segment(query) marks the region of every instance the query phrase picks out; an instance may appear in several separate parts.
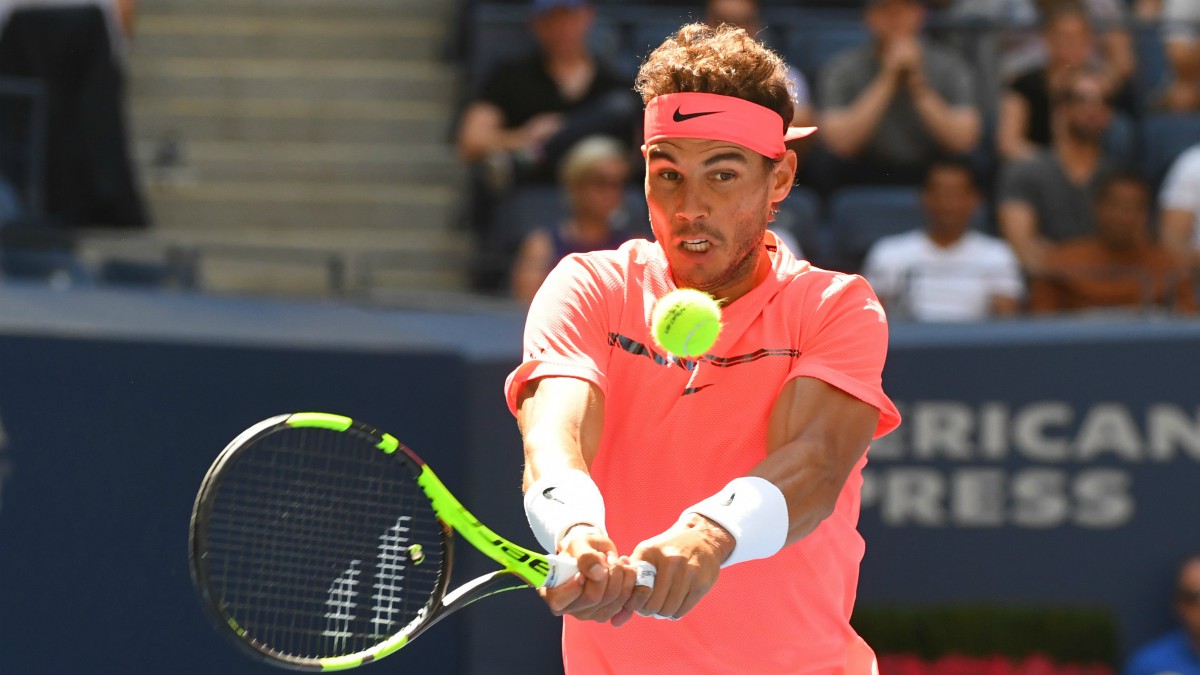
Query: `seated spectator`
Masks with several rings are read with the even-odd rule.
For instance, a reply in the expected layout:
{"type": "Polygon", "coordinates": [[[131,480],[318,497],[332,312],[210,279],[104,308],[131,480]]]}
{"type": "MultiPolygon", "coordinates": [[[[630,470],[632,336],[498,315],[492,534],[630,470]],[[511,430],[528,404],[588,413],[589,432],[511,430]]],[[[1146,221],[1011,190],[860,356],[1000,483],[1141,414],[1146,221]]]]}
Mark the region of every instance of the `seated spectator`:
{"type": "Polygon", "coordinates": [[[873,41],[835,56],[820,73],[819,122],[822,129],[820,140],[835,159],[813,179],[828,179],[832,184],[863,183],[919,184],[928,165],[938,156],[966,154],[975,148],[980,138],[981,116],[976,106],[970,66],[955,53],[922,40],[921,32],[925,14],[922,4],[916,0],[870,0],[863,15],[873,41]]]}
{"type": "MultiPolygon", "coordinates": [[[[126,34],[132,27],[136,2],[132,0],[11,0],[0,3],[0,75],[40,80],[45,90],[45,118],[44,195],[42,204],[28,204],[29,209],[43,211],[51,222],[68,227],[100,226],[145,227],[149,222],[130,155],[125,108],[125,64],[123,56],[126,34]]],[[[18,183],[29,182],[28,167],[14,168],[15,161],[6,154],[27,146],[30,137],[29,120],[6,111],[0,122],[0,156],[11,179],[18,183]]]]}
{"type": "Polygon", "coordinates": [[[1186,558],[1178,568],[1172,595],[1172,607],[1180,623],[1179,628],[1137,649],[1126,663],[1123,675],[1200,675],[1200,554],[1195,554],[1186,558]]]}
{"type": "MultiPolygon", "coordinates": [[[[1003,27],[998,33],[998,74],[1006,81],[1045,64],[1047,60],[1047,45],[1037,26],[1042,16],[1053,11],[1064,0],[949,0],[948,15],[956,19],[982,19],[1000,23],[1003,27]]],[[[1133,40],[1125,26],[1127,11],[1121,0],[1076,0],[1099,33],[1102,57],[1115,71],[1124,73],[1124,78],[1131,78],[1134,68],[1133,40]]]]}
{"type": "MultiPolygon", "coordinates": [[[[743,28],[751,35],[761,39],[762,29],[759,0],[707,0],[705,22],[714,27],[724,23],[743,28]]],[[[816,119],[808,82],[803,73],[793,66],[788,66],[788,79],[793,89],[794,114],[789,126],[806,127],[816,125],[816,119]]]]}
{"type": "Polygon", "coordinates": [[[1159,224],[1159,236],[1163,245],[1195,268],[1200,269],[1200,144],[1192,146],[1178,157],[1166,175],[1159,194],[1160,219],[1159,224]]]}
{"type": "Polygon", "coordinates": [[[1095,233],[1093,205],[1098,186],[1116,165],[1104,155],[1102,141],[1112,119],[1112,110],[1105,97],[1101,75],[1091,70],[1074,72],[1052,102],[1053,140],[1050,149],[1038,151],[1029,158],[1013,161],[1002,167],[997,191],[999,228],[1027,272],[1034,273],[1041,271],[1043,254],[1052,244],[1095,233]]]}
{"type": "Polygon", "coordinates": [[[610,138],[598,136],[586,139],[575,145],[562,162],[560,181],[569,210],[567,217],[562,222],[534,229],[522,240],[512,271],[512,292],[514,297],[528,303],[550,271],[566,254],[616,248],[633,234],[623,210],[624,194],[631,168],[626,152],[621,144],[610,138]]]}
{"type": "Polygon", "coordinates": [[[1031,279],[1030,306],[1031,312],[1042,313],[1117,308],[1135,309],[1153,306],[1190,314],[1196,311],[1195,297],[1187,269],[1169,251],[1152,241],[1149,228],[1151,205],[1150,188],[1140,175],[1130,172],[1117,172],[1108,177],[1098,188],[1094,206],[1096,229],[1094,234],[1057,245],[1045,253],[1042,271],[1031,279]]]}
{"type": "Polygon", "coordinates": [[[971,229],[972,217],[981,203],[981,194],[971,167],[967,163],[941,160],[932,164],[922,188],[922,202],[928,219],[924,229],[885,237],[876,242],[867,254],[863,272],[891,315],[925,321],[968,321],[1015,314],[1024,293],[1024,285],[1016,258],[1006,242],[971,229]]]}
{"type": "Polygon", "coordinates": [[[1168,111],[1181,112],[1191,112],[1200,111],[1200,3],[1195,0],[1162,0],[1161,17],[1169,78],[1164,90],[1157,98],[1155,107],[1168,111]]]}
{"type": "MultiPolygon", "coordinates": [[[[724,23],[742,28],[753,36],[762,38],[762,29],[759,0],[708,0],[706,6],[705,23],[715,27],[724,23]]],[[[801,71],[793,66],[788,65],[788,79],[793,92],[794,112],[790,127],[810,127],[816,124],[815,112],[807,79],[801,71]]],[[[798,167],[802,167],[811,143],[805,140],[788,142],[788,147],[797,153],[798,167]]]]}
{"type": "Polygon", "coordinates": [[[485,78],[478,93],[465,109],[458,134],[459,153],[468,163],[486,160],[501,174],[495,187],[508,188],[516,181],[525,180],[549,184],[555,180],[558,163],[574,143],[591,134],[607,134],[633,145],[636,117],[640,110],[631,83],[591,53],[586,41],[594,19],[594,10],[586,0],[534,0],[531,28],[539,47],[536,53],[497,65],[485,78]]]}
{"type": "MultiPolygon", "coordinates": [[[[1094,33],[1087,11],[1076,2],[1066,1],[1049,7],[1044,14],[1042,31],[1047,55],[1045,64],[1027,71],[1015,78],[1002,97],[997,124],[997,149],[1002,158],[1011,159],[1028,157],[1038,150],[1049,146],[1053,132],[1051,118],[1051,100],[1066,86],[1071,74],[1086,67],[1100,74],[1103,94],[1124,111],[1132,111],[1134,102],[1130,81],[1132,70],[1132,57],[1116,56],[1107,59],[1097,47],[1094,33]]],[[[1115,43],[1128,45],[1128,34],[1125,39],[1115,43]]],[[[1115,48],[1109,51],[1124,54],[1123,50],[1115,48]]]]}

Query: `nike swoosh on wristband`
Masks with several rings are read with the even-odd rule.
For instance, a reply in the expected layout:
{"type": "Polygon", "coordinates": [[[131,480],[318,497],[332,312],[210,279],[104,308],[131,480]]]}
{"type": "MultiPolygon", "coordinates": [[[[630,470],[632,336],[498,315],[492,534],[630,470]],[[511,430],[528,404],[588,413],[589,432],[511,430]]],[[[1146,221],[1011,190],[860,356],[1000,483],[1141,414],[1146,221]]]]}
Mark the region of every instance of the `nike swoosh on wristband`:
{"type": "Polygon", "coordinates": [[[552,494],[556,487],[548,487],[543,492],[543,497],[549,500],[551,500],[565,505],[565,502],[559,499],[552,494]]]}
{"type": "Polygon", "coordinates": [[[719,113],[724,111],[711,111],[683,114],[678,106],[672,117],[674,122],[681,122],[698,117],[719,113]]]}

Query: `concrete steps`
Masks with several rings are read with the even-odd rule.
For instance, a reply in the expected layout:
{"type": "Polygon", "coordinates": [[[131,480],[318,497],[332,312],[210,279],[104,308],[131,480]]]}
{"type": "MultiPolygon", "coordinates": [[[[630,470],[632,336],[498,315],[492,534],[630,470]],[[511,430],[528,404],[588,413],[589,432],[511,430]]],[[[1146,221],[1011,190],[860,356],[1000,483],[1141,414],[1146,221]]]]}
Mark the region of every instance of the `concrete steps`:
{"type": "Polygon", "coordinates": [[[399,19],[392,17],[354,18],[298,15],[270,16],[184,13],[192,9],[186,6],[176,13],[145,16],[138,22],[134,45],[139,54],[156,58],[187,57],[208,53],[231,58],[265,57],[299,59],[436,59],[442,53],[444,22],[440,17],[399,19]]]}
{"type": "Polygon", "coordinates": [[[332,255],[343,269],[373,252],[388,251],[396,262],[372,278],[405,287],[461,288],[471,242],[452,226],[460,210],[463,169],[449,144],[459,73],[439,58],[453,21],[454,3],[425,0],[145,0],[128,50],[130,110],[134,147],[155,222],[148,245],[192,247],[202,253],[204,287],[214,290],[311,293],[328,287],[325,259],[332,255]]]}

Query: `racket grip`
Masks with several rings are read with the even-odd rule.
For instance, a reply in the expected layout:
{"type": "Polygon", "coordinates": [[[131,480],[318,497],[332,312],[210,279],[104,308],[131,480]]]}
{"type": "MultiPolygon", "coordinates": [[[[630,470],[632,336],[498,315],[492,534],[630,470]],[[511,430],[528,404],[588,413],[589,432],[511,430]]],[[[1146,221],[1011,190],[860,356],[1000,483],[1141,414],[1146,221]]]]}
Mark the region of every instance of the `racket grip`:
{"type": "Polygon", "coordinates": [[[572,558],[564,555],[552,554],[547,556],[549,570],[543,588],[549,588],[559,586],[564,584],[571,580],[578,572],[576,561],[572,558]]]}
{"type": "MultiPolygon", "coordinates": [[[[547,555],[549,571],[542,587],[549,588],[559,586],[568,582],[578,573],[578,568],[575,560],[567,556],[558,554],[547,555]]],[[[656,567],[648,561],[636,561],[634,565],[636,572],[635,586],[643,586],[653,589],[656,575],[656,567]]]]}

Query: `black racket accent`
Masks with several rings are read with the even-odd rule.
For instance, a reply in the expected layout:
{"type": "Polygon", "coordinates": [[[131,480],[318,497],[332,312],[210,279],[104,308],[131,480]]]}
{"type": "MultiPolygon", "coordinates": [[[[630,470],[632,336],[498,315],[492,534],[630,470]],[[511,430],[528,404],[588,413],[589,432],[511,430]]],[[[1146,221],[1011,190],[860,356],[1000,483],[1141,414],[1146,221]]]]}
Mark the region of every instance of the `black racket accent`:
{"type": "Polygon", "coordinates": [[[448,533],[416,480],[422,468],[402,450],[388,454],[377,447],[382,437],[370,427],[354,426],[345,431],[311,427],[291,428],[283,415],[253,427],[227,447],[204,480],[192,518],[192,572],[209,611],[232,630],[238,643],[275,660],[301,669],[321,669],[315,660],[360,653],[392,637],[416,629],[439,602],[447,584],[451,553],[448,533]]]}

